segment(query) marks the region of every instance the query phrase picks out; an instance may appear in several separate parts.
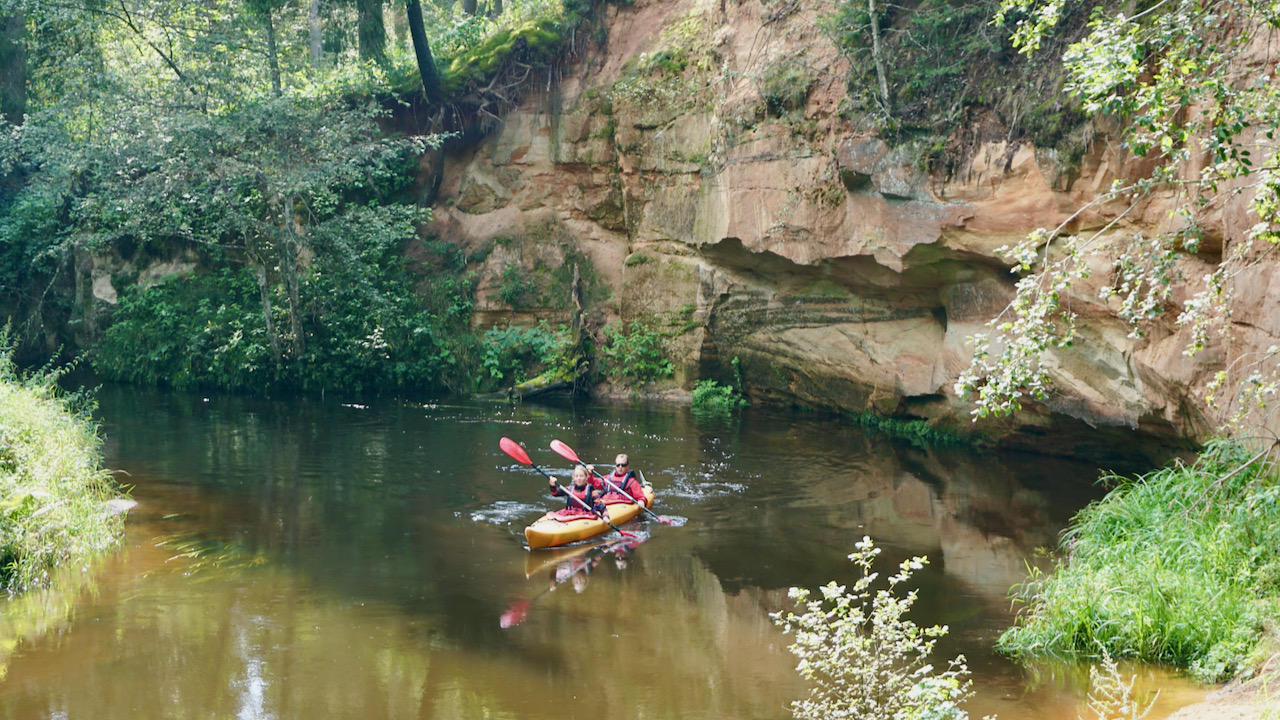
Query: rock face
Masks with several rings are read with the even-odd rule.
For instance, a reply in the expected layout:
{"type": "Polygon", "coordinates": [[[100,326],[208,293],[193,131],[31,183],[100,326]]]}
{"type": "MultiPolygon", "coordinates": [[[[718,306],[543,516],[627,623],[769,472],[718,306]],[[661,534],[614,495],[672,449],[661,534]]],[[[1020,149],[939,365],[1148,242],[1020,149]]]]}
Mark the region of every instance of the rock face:
{"type": "MultiPolygon", "coordinates": [[[[606,39],[528,100],[477,146],[455,149],[448,159],[433,231],[486,259],[477,323],[507,321],[514,310],[493,292],[508,266],[530,271],[572,259],[593,269],[607,299],[591,305],[593,325],[637,319],[672,333],[667,350],[680,364],[672,385],[689,389],[699,377],[728,378],[731,360],[737,357],[749,396],[811,406],[918,418],[968,431],[971,405],[952,388],[972,356],[966,340],[1007,307],[1015,281],[996,249],[1068,220],[1080,230],[1105,228],[1121,209],[1101,205],[1072,217],[1132,163],[1103,141],[1072,168],[1064,168],[1052,151],[1010,141],[998,118],[984,115],[959,132],[970,140],[964,165],[939,178],[925,171],[923,147],[889,144],[837,112],[845,95],[845,63],[819,28],[814,10],[799,3],[638,0],[606,7],[606,39]]],[[[1072,455],[1096,452],[1087,436],[1112,442],[1135,431],[1174,443],[1201,437],[1214,425],[1200,398],[1208,380],[1231,359],[1268,346],[1280,332],[1274,266],[1259,266],[1236,321],[1247,331],[1190,359],[1181,354],[1188,336],[1170,323],[1136,340],[1096,292],[1113,277],[1103,264],[1070,301],[1083,319],[1075,347],[1046,358],[1054,379],[1050,398],[1009,419],[980,423],[976,429],[1009,442],[1072,455]]],[[[1136,230],[1156,228],[1169,213],[1159,200],[1106,231],[1101,243],[1123,243],[1136,230]]],[[[1221,212],[1220,236],[1250,224],[1240,207],[1221,212]]],[[[1183,260],[1186,278],[1202,277],[1216,258],[1183,260]]],[[[516,314],[518,322],[557,311],[516,314]]]]}

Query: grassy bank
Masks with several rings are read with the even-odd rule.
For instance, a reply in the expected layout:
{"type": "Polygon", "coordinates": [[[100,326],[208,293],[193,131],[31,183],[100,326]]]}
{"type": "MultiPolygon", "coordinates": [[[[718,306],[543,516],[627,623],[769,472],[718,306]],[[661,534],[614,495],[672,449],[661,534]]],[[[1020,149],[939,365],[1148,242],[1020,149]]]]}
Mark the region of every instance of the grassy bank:
{"type": "Polygon", "coordinates": [[[1237,443],[1221,442],[1210,445],[1193,465],[1177,464],[1133,480],[1108,478],[1118,484],[1107,497],[1080,512],[1063,538],[1062,559],[1050,573],[1036,573],[1018,594],[1028,604],[1018,623],[1000,638],[1001,650],[1022,657],[1042,655],[1099,658],[1103,653],[1188,668],[1202,681],[1226,679],[1248,666],[1266,632],[1280,620],[1280,480],[1272,463],[1237,443]]]}
{"type": "Polygon", "coordinates": [[[20,377],[7,353],[0,357],[0,587],[13,591],[46,584],[54,568],[82,563],[115,544],[121,533],[122,518],[107,512],[103,503],[119,494],[117,485],[103,467],[97,426],[56,389],[54,373],[43,373],[28,378],[20,377]]]}

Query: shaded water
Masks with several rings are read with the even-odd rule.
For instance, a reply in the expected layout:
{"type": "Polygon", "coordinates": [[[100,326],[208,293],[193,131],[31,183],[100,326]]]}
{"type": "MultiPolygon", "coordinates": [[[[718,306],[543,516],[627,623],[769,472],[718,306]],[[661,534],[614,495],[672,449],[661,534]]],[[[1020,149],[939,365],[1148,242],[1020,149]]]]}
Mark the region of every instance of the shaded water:
{"type": "MultiPolygon", "coordinates": [[[[938,654],[968,656],[977,692],[970,713],[1011,719],[1074,718],[1082,706],[1084,674],[1075,669],[1028,672],[992,654],[991,643],[1011,619],[1007,588],[1020,580],[1035,548],[1050,545],[1073,513],[1097,495],[1095,467],[1051,459],[905,447],[829,419],[750,410],[735,420],[700,420],[685,409],[467,405],[343,404],[159,394],[109,387],[99,393],[108,461],[138,501],[122,551],[58,590],[0,603],[0,717],[7,718],[668,718],[787,718],[789,702],[804,694],[787,643],[767,614],[788,605],[787,588],[854,579],[846,556],[865,533],[885,549],[886,561],[927,554],[917,621],[951,626],[938,654]],[[568,464],[546,448],[553,437],[569,443],[583,458],[604,461],[625,450],[657,489],[657,511],[685,525],[628,524],[642,541],[629,552],[527,551],[521,528],[557,502],[545,496],[545,479],[500,453],[502,435],[522,441],[537,464],[567,477],[568,464]]],[[[1140,686],[1162,688],[1157,718],[1198,697],[1198,691],[1160,673],[1144,670],[1140,686]]]]}

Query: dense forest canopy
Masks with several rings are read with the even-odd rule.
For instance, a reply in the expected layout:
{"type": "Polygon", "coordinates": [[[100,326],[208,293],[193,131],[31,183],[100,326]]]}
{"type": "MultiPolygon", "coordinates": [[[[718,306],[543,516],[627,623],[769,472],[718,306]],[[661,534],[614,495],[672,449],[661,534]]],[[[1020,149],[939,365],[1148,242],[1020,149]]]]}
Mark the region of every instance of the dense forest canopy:
{"type": "Polygon", "coordinates": [[[515,83],[531,64],[551,57],[564,25],[579,21],[559,1],[455,6],[408,3],[241,0],[206,2],[91,1],[83,3],[5,2],[0,54],[4,67],[3,187],[0,191],[0,298],[27,345],[52,354],[82,335],[100,340],[90,357],[108,377],[144,382],[252,389],[395,388],[442,392],[466,381],[463,366],[476,354],[464,332],[471,288],[456,249],[440,244],[416,244],[410,268],[405,252],[429,214],[417,176],[443,138],[481,116],[494,117],[515,96],[499,80],[515,83]],[[81,313],[85,265],[105,255],[125,261],[111,279],[121,298],[111,320],[81,313]],[[161,286],[138,273],[159,262],[210,269],[161,286]]]}

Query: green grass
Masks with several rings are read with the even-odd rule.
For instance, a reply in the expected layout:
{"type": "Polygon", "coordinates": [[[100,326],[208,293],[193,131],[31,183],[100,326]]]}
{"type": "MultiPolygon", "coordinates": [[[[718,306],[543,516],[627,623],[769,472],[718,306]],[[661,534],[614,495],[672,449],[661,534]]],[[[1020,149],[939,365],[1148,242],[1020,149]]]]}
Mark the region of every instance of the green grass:
{"type": "Polygon", "coordinates": [[[1188,668],[1198,678],[1209,682],[1229,678],[1245,668],[1263,637],[1263,627],[1280,619],[1280,482],[1270,463],[1245,464],[1256,456],[1240,444],[1224,441],[1209,445],[1193,465],[1176,464],[1133,480],[1107,478],[1120,484],[1105,498],[1080,511],[1063,537],[1061,558],[1051,573],[1036,572],[1016,593],[1027,609],[999,641],[1000,650],[1013,655],[1099,658],[1104,654],[1188,668]]]}
{"type": "Polygon", "coordinates": [[[103,468],[97,427],[87,415],[72,408],[73,402],[56,389],[57,373],[46,372],[20,378],[9,354],[0,355],[0,586],[13,592],[47,584],[56,568],[85,564],[117,542],[122,530],[122,517],[105,512],[104,502],[121,494],[110,474],[103,468]]]}

